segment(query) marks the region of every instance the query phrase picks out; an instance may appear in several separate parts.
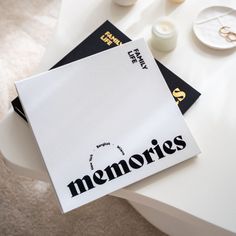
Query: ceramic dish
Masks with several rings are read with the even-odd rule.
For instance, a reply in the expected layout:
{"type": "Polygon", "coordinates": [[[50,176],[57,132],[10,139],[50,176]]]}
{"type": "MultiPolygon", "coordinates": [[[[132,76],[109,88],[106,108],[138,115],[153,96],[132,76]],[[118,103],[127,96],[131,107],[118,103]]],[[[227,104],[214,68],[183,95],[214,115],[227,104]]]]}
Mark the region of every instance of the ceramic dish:
{"type": "Polygon", "coordinates": [[[204,44],[212,48],[224,50],[225,49],[236,48],[236,40],[234,41],[236,37],[236,9],[231,8],[222,6],[212,6],[201,11],[194,22],[193,30],[197,38],[204,44]],[[226,38],[228,32],[232,32],[230,36],[232,36],[233,41],[230,41],[229,38],[226,38]]]}

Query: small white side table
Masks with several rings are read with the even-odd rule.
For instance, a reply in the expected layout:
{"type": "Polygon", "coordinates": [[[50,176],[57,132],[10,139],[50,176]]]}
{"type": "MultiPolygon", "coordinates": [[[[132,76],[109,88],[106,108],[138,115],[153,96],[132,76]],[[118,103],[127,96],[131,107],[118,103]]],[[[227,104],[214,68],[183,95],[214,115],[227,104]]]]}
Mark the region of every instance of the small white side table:
{"type": "MultiPolygon", "coordinates": [[[[118,27],[132,38],[144,37],[148,40],[152,23],[160,16],[167,15],[174,18],[179,28],[179,39],[177,47],[173,52],[166,54],[156,52],[155,57],[165,64],[202,93],[201,99],[185,114],[186,120],[202,151],[199,157],[178,165],[112,194],[129,200],[134,206],[145,218],[165,232],[171,235],[211,236],[227,236],[236,235],[236,160],[235,156],[236,112],[235,106],[236,70],[236,56],[235,51],[215,51],[207,48],[196,40],[192,32],[192,23],[200,10],[208,6],[223,4],[236,8],[236,0],[208,0],[202,1],[188,0],[180,5],[175,5],[166,0],[140,0],[132,7],[124,8],[117,6],[106,0],[65,0],[62,5],[61,14],[57,30],[54,37],[49,45],[39,70],[44,71],[48,69],[73,48],[93,30],[108,18],[118,27]]],[[[20,174],[47,181],[47,176],[36,144],[27,124],[11,110],[0,125],[0,148],[7,166],[20,174]]]]}

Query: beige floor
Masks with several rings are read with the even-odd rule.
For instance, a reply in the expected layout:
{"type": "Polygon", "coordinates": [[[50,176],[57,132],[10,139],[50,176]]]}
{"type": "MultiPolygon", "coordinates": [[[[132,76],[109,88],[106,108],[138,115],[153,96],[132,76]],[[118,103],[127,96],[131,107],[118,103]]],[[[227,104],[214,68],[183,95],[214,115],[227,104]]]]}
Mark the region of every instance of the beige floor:
{"type": "MultiPolygon", "coordinates": [[[[0,158],[0,235],[87,235],[137,235],[153,236],[164,235],[143,219],[126,201],[116,198],[108,196],[100,199],[92,203],[71,212],[65,215],[61,214],[55,200],[55,197],[49,184],[42,182],[18,176],[6,168],[2,160],[0,158]]],[[[47,43],[55,27],[57,20],[60,3],[60,0],[0,0],[0,118],[1,120],[9,108],[10,102],[16,95],[14,87],[14,81],[21,79],[33,74],[38,65],[43,54],[47,43]]]]}

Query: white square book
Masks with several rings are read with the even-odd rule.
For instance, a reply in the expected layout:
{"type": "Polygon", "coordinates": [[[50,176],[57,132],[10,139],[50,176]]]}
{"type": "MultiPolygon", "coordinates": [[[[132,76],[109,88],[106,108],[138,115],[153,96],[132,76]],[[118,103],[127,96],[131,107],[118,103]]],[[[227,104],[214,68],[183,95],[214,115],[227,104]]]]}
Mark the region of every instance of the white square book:
{"type": "Polygon", "coordinates": [[[64,213],[112,192],[192,157],[199,153],[199,149],[194,140],[155,62],[151,53],[143,40],[137,40],[49,71],[15,83],[19,96],[37,142],[61,206],[64,213]]]}

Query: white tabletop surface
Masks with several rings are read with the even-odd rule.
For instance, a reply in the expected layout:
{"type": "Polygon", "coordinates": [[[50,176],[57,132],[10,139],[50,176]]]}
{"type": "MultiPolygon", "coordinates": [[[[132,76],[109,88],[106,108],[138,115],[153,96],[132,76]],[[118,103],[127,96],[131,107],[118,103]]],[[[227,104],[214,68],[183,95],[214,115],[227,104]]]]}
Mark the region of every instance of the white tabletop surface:
{"type": "Polygon", "coordinates": [[[173,52],[167,53],[153,52],[155,57],[202,93],[201,97],[185,115],[185,119],[200,147],[202,152],[198,157],[162,172],[119,191],[114,194],[149,206],[187,220],[191,223],[197,218],[232,232],[236,233],[236,156],[234,147],[235,143],[236,125],[235,93],[236,83],[236,55],[235,50],[225,51],[218,51],[208,48],[200,43],[194,36],[192,30],[192,24],[197,15],[203,8],[214,5],[224,5],[236,8],[236,0],[187,0],[181,4],[174,4],[166,0],[140,0],[132,7],[119,7],[107,0],[92,0],[88,1],[78,0],[65,0],[62,4],[61,15],[55,35],[49,44],[41,65],[39,71],[46,71],[102,23],[108,19],[129,36],[133,39],[143,37],[149,41],[152,24],[161,16],[169,16],[177,23],[179,35],[177,47],[173,52]]]}

